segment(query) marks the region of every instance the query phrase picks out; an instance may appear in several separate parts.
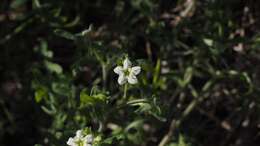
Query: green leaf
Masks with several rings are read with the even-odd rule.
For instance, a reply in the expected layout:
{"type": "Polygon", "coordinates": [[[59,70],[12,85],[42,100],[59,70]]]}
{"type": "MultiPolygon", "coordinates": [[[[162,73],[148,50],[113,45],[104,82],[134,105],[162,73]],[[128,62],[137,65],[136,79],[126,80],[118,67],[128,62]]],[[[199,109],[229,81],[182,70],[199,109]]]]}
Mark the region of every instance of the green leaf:
{"type": "Polygon", "coordinates": [[[94,98],[100,100],[101,101],[105,101],[106,100],[106,96],[104,94],[100,93],[95,95],[94,94],[94,98]]]}
{"type": "Polygon", "coordinates": [[[139,129],[139,127],[141,127],[143,125],[144,121],[143,119],[139,119],[139,120],[134,121],[129,124],[125,129],[126,133],[127,132],[131,129],[139,129]]]}
{"type": "Polygon", "coordinates": [[[69,96],[70,94],[71,89],[70,88],[68,84],[69,83],[61,83],[55,82],[51,84],[51,85],[53,92],[54,92],[61,95],[69,96]]]}
{"type": "Polygon", "coordinates": [[[33,6],[33,8],[40,8],[41,6],[40,2],[38,1],[40,0],[33,0],[32,4],[33,6]]]}
{"type": "Polygon", "coordinates": [[[95,95],[91,95],[91,96],[88,94],[87,93],[84,89],[82,92],[81,90],[80,96],[80,100],[82,104],[87,105],[96,105],[94,104],[105,102],[107,97],[103,94],[101,93],[99,93],[95,95]]]}
{"type": "Polygon", "coordinates": [[[161,65],[161,61],[162,60],[158,59],[156,65],[154,69],[153,80],[153,81],[154,86],[157,82],[158,83],[159,76],[160,74],[161,65]]]}
{"type": "Polygon", "coordinates": [[[199,96],[198,93],[195,88],[191,85],[189,85],[189,87],[191,91],[192,96],[196,98],[199,96]]]}
{"type": "Polygon", "coordinates": [[[114,140],[121,140],[125,139],[125,135],[121,133],[117,134],[103,140],[102,143],[105,144],[110,144],[111,145],[114,140]]]}
{"type": "Polygon", "coordinates": [[[206,45],[211,47],[212,45],[213,47],[213,40],[208,38],[204,38],[203,41],[206,45]]]}
{"type": "Polygon", "coordinates": [[[90,96],[86,93],[85,92],[81,92],[80,95],[80,99],[81,103],[82,103],[86,105],[93,105],[95,102],[94,98],[90,96]]]}
{"type": "Polygon", "coordinates": [[[56,74],[61,74],[63,70],[61,66],[59,64],[48,61],[45,60],[44,63],[47,69],[51,72],[58,73],[56,74]]]}
{"type": "Polygon", "coordinates": [[[185,86],[191,81],[193,74],[193,68],[192,67],[188,67],[185,72],[184,77],[184,86],[185,86]]]}
{"type": "Polygon", "coordinates": [[[35,96],[35,100],[38,104],[43,98],[48,96],[48,93],[46,89],[44,88],[40,88],[35,91],[35,95],[34,98],[35,96]]]}
{"type": "Polygon", "coordinates": [[[154,97],[150,98],[152,99],[139,99],[130,101],[126,104],[133,106],[137,106],[138,107],[136,111],[134,112],[141,113],[147,113],[153,116],[159,120],[161,121],[165,121],[166,119],[162,117],[162,113],[160,108],[157,104],[157,99],[154,97]]]}
{"type": "Polygon", "coordinates": [[[54,32],[55,34],[64,38],[71,40],[75,40],[77,38],[71,33],[60,29],[56,29],[54,32]]]}
{"type": "Polygon", "coordinates": [[[180,87],[184,88],[185,87],[191,82],[193,74],[193,68],[192,67],[188,67],[185,71],[183,79],[179,77],[176,77],[175,79],[180,87]]]}
{"type": "Polygon", "coordinates": [[[188,145],[185,140],[185,138],[181,135],[180,134],[178,141],[178,146],[188,146],[188,145]]]}
{"type": "Polygon", "coordinates": [[[210,80],[208,81],[203,85],[202,90],[204,92],[210,89],[211,85],[212,86],[214,82],[213,80],[210,80]]]}
{"type": "Polygon", "coordinates": [[[54,115],[56,112],[57,111],[53,108],[49,109],[47,107],[43,106],[41,106],[41,109],[46,113],[50,115],[54,115]]]}
{"type": "Polygon", "coordinates": [[[53,56],[53,52],[50,50],[48,50],[48,46],[46,41],[42,41],[41,44],[41,50],[40,50],[42,55],[46,57],[47,58],[52,58],[53,56]]]}

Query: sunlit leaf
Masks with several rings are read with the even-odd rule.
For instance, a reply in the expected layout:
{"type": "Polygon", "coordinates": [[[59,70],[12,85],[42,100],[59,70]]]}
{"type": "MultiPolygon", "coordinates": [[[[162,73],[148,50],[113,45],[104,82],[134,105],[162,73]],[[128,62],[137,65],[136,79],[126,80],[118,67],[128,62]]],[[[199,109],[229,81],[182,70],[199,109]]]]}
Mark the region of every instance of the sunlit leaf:
{"type": "Polygon", "coordinates": [[[61,66],[59,64],[51,62],[46,60],[44,63],[47,69],[51,72],[58,73],[56,74],[61,74],[63,70],[61,66]]]}
{"type": "Polygon", "coordinates": [[[203,39],[203,42],[208,46],[213,46],[213,40],[208,38],[204,38],[206,39],[203,39]]]}
{"type": "Polygon", "coordinates": [[[48,93],[46,89],[42,87],[42,88],[37,89],[35,92],[35,101],[38,102],[39,102],[44,98],[48,96],[48,93]]]}

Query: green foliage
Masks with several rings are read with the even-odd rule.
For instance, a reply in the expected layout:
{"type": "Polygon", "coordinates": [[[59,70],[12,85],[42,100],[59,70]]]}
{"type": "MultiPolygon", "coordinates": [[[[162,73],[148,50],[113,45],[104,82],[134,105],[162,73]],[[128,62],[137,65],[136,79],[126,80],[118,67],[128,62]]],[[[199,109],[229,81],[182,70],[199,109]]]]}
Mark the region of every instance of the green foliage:
{"type": "Polygon", "coordinates": [[[2,0],[0,8],[0,27],[5,28],[0,31],[0,88],[0,145],[17,145],[58,146],[65,145],[69,137],[73,137],[78,129],[85,129],[85,133],[91,133],[98,137],[99,141],[96,145],[105,146],[109,145],[124,146],[184,146],[207,145],[224,145],[231,146],[248,145],[253,146],[259,144],[260,101],[258,97],[260,92],[259,51],[260,44],[259,25],[259,2],[255,1],[229,0],[133,0],[129,1],[115,0],[111,1],[103,0],[79,0],[75,1],[67,0],[2,0]],[[122,86],[118,84],[118,76],[113,71],[116,66],[122,66],[123,60],[127,57],[132,61],[133,65],[141,67],[141,73],[137,75],[138,84],[122,86]]]}
{"type": "Polygon", "coordinates": [[[182,135],[180,135],[177,142],[176,143],[172,143],[168,145],[170,146],[189,146],[191,145],[187,143],[185,139],[182,135]]]}
{"type": "Polygon", "coordinates": [[[40,88],[35,91],[35,96],[34,94],[35,100],[36,102],[40,102],[42,99],[47,97],[48,95],[48,91],[43,87],[41,88],[40,88]]]}
{"type": "Polygon", "coordinates": [[[88,95],[85,91],[81,91],[80,96],[80,102],[84,105],[92,105],[99,104],[105,102],[107,97],[104,94],[100,93],[93,95],[88,95]]]}

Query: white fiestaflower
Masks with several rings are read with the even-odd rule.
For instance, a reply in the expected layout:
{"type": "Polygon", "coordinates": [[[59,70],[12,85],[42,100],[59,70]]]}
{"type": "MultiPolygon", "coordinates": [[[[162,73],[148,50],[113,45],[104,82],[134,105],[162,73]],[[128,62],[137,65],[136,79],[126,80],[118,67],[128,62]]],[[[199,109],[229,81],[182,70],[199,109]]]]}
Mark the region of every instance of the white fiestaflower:
{"type": "Polygon", "coordinates": [[[69,138],[67,142],[67,145],[72,146],[92,146],[93,140],[93,136],[90,134],[89,134],[85,136],[83,135],[82,130],[77,130],[76,135],[76,136],[72,138],[72,137],[69,138]]]}
{"type": "Polygon", "coordinates": [[[136,75],[138,75],[141,71],[141,67],[139,66],[133,66],[132,68],[132,64],[128,58],[126,58],[123,62],[123,66],[117,66],[114,70],[115,73],[119,75],[118,79],[118,83],[121,85],[125,84],[127,82],[130,84],[136,84],[138,81],[136,77],[136,75]]]}

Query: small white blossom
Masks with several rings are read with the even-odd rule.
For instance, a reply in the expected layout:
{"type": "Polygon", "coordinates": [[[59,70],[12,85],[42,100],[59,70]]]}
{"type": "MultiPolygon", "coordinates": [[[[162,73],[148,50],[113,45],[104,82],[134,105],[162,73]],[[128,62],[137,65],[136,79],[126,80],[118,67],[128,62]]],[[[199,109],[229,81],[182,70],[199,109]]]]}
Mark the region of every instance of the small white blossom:
{"type": "Polygon", "coordinates": [[[71,138],[71,136],[67,142],[67,145],[72,146],[76,146],[77,144],[75,138],[71,138]]]}
{"type": "Polygon", "coordinates": [[[136,77],[136,75],[137,75],[141,72],[141,68],[140,66],[136,66],[132,67],[132,64],[128,58],[126,58],[123,62],[123,66],[117,66],[114,70],[115,73],[119,75],[118,79],[118,83],[121,85],[125,84],[127,82],[131,84],[136,84],[138,81],[136,77]]]}
{"type": "Polygon", "coordinates": [[[94,137],[93,139],[93,135],[89,134],[84,137],[87,143],[89,144],[93,143],[94,137]]]}
{"type": "Polygon", "coordinates": [[[71,136],[67,142],[67,145],[72,146],[78,146],[79,142],[80,144],[83,138],[82,131],[81,130],[77,130],[76,135],[76,136],[72,138],[71,136]]]}
{"type": "Polygon", "coordinates": [[[85,136],[83,134],[82,130],[78,130],[76,133],[76,136],[72,138],[72,137],[69,138],[67,142],[67,145],[72,146],[92,146],[92,144],[94,140],[93,136],[90,134],[89,134],[85,136]]]}
{"type": "Polygon", "coordinates": [[[83,138],[82,130],[77,130],[76,133],[76,137],[79,138],[83,138]]]}

